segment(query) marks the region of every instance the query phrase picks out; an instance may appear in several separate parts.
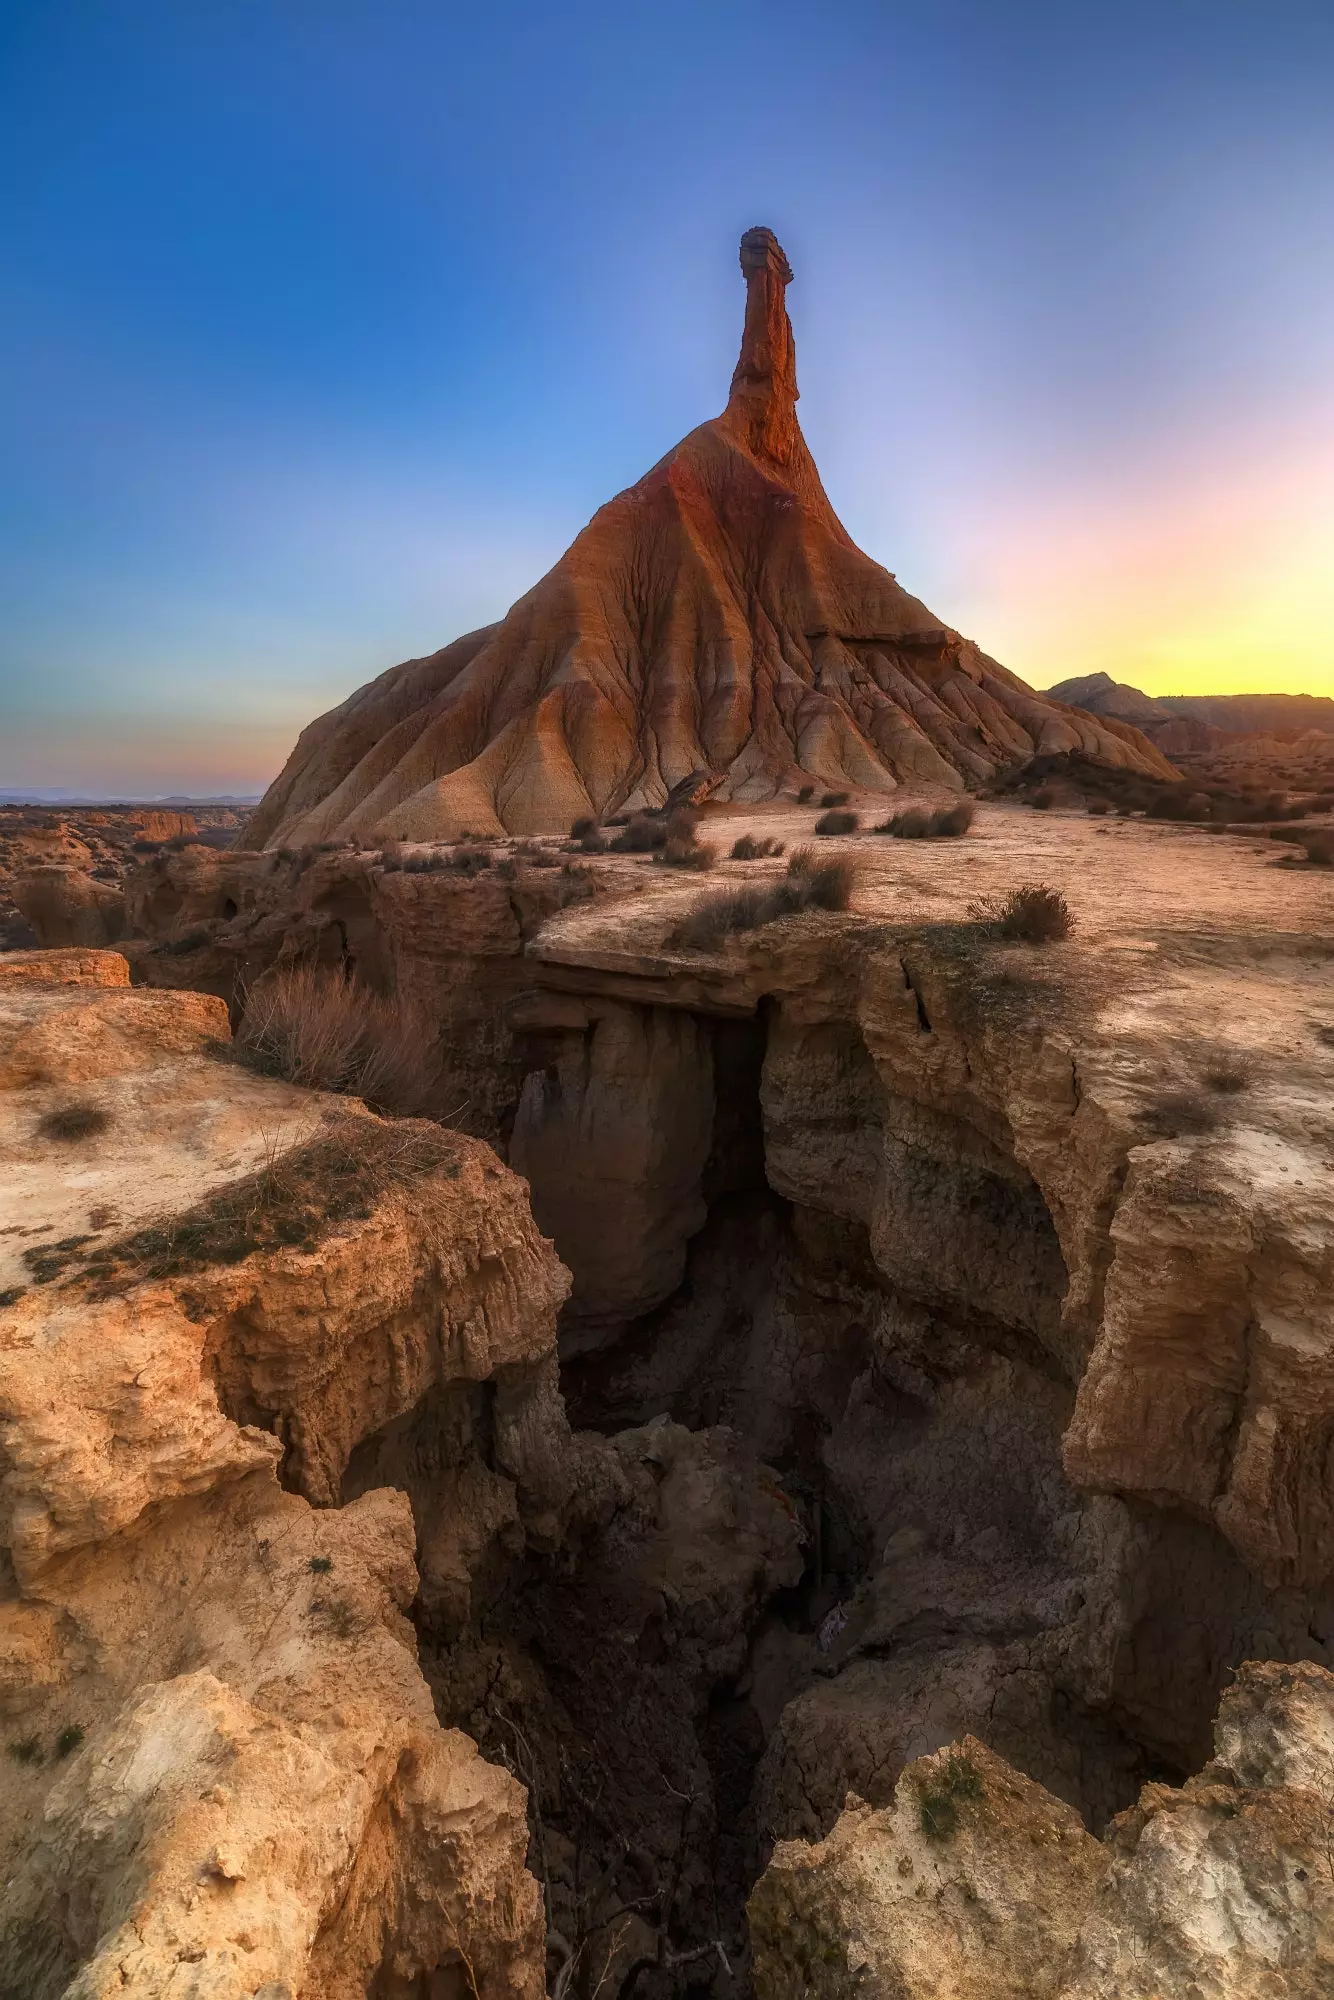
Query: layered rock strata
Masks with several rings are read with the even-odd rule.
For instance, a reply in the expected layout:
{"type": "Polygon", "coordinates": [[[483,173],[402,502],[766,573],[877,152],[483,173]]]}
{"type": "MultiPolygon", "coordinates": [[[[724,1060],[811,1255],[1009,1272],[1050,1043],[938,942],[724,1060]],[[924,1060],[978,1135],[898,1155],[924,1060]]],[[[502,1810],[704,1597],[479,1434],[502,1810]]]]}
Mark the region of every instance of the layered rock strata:
{"type": "Polygon", "coordinates": [[[905,1769],[890,1804],[878,1811],[850,1798],[827,1840],[781,1843],[749,1902],[759,2000],[861,1994],[876,2000],[938,2000],[1147,2000],[1197,1994],[1232,2000],[1316,2000],[1334,1984],[1334,1676],[1321,1668],[1251,1663],[1224,1695],[1215,1731],[1215,1758],[1181,1790],[1151,1784],[1098,1842],[1065,1807],[970,1737],[905,1769]]]}
{"type": "Polygon", "coordinates": [[[1113,717],[1099,719],[1038,694],[942,622],[853,544],[829,503],[798,423],[794,340],[784,298],[792,270],[771,231],[750,229],[740,244],[747,299],[742,345],[725,412],[690,433],[637,483],[604,506],[549,573],[497,623],[389,671],[308,727],[253,818],[246,838],[255,846],[299,845],[349,835],[369,841],[565,831],[578,816],[658,805],[692,774],[711,775],[717,799],[766,799],[804,780],[884,795],[906,778],[958,789],[1041,751],[1080,750],[1111,763],[1168,776],[1171,767],[1135,728],[1113,717]]]}
{"type": "Polygon", "coordinates": [[[567,1280],[530,1220],[521,1187],[481,1144],[418,1126],[389,1128],[352,1105],[338,1108],[218,1060],[229,1031],[222,1002],[202,995],[131,992],[116,954],[65,954],[13,964],[0,990],[0,1144],[9,1203],[0,1351],[5,1581],[0,1587],[0,1699],[10,1754],[3,1809],[5,1899],[0,1986],[28,1996],[314,1994],[337,2000],[430,1980],[435,1991],[534,1997],[543,1991],[540,1893],[524,1867],[528,1838],[524,1789],[436,1719],[407,1614],[419,1591],[413,1511],[404,1493],[379,1486],[338,1507],[340,1478],[358,1441],[424,1395],[505,1378],[509,1425],[498,1425],[493,1477],[558,1508],[544,1424],[525,1412],[549,1393],[554,1318],[567,1280]],[[361,1178],[344,1208],[317,1177],[351,1158],[361,1178]]]}

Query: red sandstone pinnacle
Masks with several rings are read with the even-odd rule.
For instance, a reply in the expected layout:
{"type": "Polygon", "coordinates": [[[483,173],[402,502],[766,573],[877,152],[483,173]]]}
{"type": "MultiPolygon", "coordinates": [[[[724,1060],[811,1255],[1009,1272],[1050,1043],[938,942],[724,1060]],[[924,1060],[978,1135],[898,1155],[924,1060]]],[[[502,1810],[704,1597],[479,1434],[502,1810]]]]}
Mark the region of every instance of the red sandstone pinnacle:
{"type": "Polygon", "coordinates": [[[752,451],[785,464],[791,461],[800,435],[794,410],[798,399],[793,332],[785,305],[785,289],[794,274],[772,230],[759,226],[746,231],[741,240],[740,262],[747,286],[747,302],[741,352],[732,379],[727,416],[742,429],[752,451]]]}
{"type": "Polygon", "coordinates": [[[747,303],[741,349],[723,414],[698,426],[634,485],[602,507],[552,570],[497,623],[386,673],[308,727],[249,825],[252,845],[299,844],[337,837],[451,839],[463,832],[531,834],[564,831],[579,816],[661,805],[692,774],[723,800],[769,799],[806,781],[889,795],[905,777],[959,789],[1042,751],[1080,750],[1109,762],[1169,776],[1172,768],[1135,728],[1043,697],[943,623],[852,542],[830,504],[798,423],[795,345],[784,294],[793,273],[773,231],[758,227],[740,240],[747,303]]]}

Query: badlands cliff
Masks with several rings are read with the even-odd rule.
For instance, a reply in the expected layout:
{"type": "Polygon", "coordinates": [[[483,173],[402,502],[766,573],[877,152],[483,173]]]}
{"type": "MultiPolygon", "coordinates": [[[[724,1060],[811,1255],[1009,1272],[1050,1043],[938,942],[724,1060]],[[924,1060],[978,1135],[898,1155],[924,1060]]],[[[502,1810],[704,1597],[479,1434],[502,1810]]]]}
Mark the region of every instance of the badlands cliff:
{"type": "MultiPolygon", "coordinates": [[[[1316,2000],[1334,1977],[1334,1677],[1334,1181],[1334,938],[1321,871],[1275,870],[1269,842],[984,803],[964,840],[818,842],[857,861],[851,909],[791,916],[687,949],[680,918],[725,890],[781,876],[786,860],[720,861],[706,876],[559,841],[275,852],[161,851],[130,878],[124,948],[2,958],[7,1183],[18,1199],[1,1270],[6,1572],[8,1991],[320,1996],[885,1994],[1316,2000]],[[449,1130],[300,1090],[236,1062],[229,1037],[288,966],[396,999],[449,1130]],[[1037,877],[1065,883],[1080,917],[1074,938],[1042,947],[995,938],[977,900],[1037,877]],[[43,1136],[76,1099],[108,1119],[79,1139],[43,1136]]],[[[700,836],[808,839],[815,807],[708,806],[700,836]]]]}
{"type": "Polygon", "coordinates": [[[250,824],[249,842],[280,847],[340,837],[442,839],[465,833],[555,833],[582,815],[657,805],[693,773],[714,782],[719,798],[759,801],[807,781],[885,795],[906,778],[959,788],[1042,751],[1082,750],[1109,762],[1164,774],[1171,768],[1136,729],[1114,717],[1096,718],[1037,693],[942,622],[853,543],[832,509],[798,423],[795,348],[784,296],[792,271],[770,230],[750,229],[740,243],[746,300],[743,340],[725,412],[692,432],[639,481],[602,508],[552,570],[498,622],[386,673],[308,727],[250,824]]]}

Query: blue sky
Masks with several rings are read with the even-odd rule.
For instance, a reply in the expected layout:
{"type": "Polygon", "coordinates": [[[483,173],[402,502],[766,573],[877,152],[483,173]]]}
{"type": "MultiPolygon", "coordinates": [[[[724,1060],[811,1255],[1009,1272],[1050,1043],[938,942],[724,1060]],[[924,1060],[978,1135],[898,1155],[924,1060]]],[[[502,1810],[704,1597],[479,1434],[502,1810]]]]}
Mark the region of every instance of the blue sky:
{"type": "Polygon", "coordinates": [[[792,261],[802,420],[831,496],[856,538],[940,613],[1038,684],[1100,666],[1154,688],[1334,687],[1334,6],[1209,0],[1117,4],[586,4],[469,8],[380,0],[211,0],[21,4],[0,10],[0,463],[0,783],[141,793],[262,787],[305,722],[382,668],[499,615],[560,553],[595,508],[724,401],[742,319],[736,238],[752,222],[775,227],[792,261]]]}

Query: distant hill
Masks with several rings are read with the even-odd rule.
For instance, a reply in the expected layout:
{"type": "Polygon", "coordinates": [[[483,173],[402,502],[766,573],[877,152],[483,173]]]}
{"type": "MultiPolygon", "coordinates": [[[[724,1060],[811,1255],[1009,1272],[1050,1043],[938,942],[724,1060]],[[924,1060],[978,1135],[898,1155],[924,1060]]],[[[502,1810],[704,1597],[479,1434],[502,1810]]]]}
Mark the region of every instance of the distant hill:
{"type": "Polygon", "coordinates": [[[1049,696],[1093,715],[1134,724],[1167,755],[1221,747],[1229,738],[1254,736],[1290,743],[1312,731],[1334,735],[1334,697],[1299,694],[1273,694],[1198,696],[1151,696],[1102,672],[1065,680],[1046,690],[1049,696]]]}

